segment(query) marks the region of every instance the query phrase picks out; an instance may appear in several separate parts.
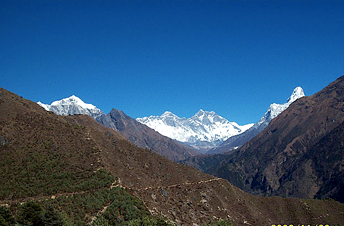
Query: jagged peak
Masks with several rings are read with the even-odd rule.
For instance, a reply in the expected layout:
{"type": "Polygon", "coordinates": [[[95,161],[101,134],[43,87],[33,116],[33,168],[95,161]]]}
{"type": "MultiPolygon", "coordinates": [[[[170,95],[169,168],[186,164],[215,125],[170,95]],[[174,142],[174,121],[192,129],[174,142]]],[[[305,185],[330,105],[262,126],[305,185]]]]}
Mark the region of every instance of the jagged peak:
{"type": "Polygon", "coordinates": [[[270,121],[274,118],[276,117],[283,111],[287,108],[288,108],[291,103],[300,98],[304,96],[305,96],[303,89],[299,86],[293,90],[293,91],[290,97],[288,98],[288,102],[283,104],[278,104],[274,103],[270,105],[270,106],[264,115],[254,126],[255,127],[257,127],[263,124],[267,126],[270,121]]]}
{"type": "Polygon", "coordinates": [[[202,109],[201,109],[192,117],[199,117],[205,114],[205,111],[202,109]]]}
{"type": "Polygon", "coordinates": [[[290,97],[288,98],[287,102],[290,103],[291,103],[300,98],[304,96],[305,96],[303,89],[299,86],[295,88],[292,93],[290,97]]]}
{"type": "Polygon", "coordinates": [[[217,114],[213,111],[205,111],[202,109],[200,109],[194,116],[194,117],[198,117],[204,115],[215,115],[217,114]]]}

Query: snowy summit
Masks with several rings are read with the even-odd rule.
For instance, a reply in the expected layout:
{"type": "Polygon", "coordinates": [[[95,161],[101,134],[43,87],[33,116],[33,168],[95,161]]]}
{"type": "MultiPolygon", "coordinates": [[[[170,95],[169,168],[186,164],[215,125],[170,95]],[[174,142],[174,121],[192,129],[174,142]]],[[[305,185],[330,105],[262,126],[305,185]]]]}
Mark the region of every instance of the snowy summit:
{"type": "Polygon", "coordinates": [[[218,115],[213,111],[204,111],[201,109],[193,116],[189,118],[181,118],[172,113],[167,111],[160,116],[153,116],[141,118],[137,118],[137,120],[155,130],[163,135],[187,144],[197,149],[202,152],[217,146],[230,137],[241,133],[250,128],[253,124],[241,126],[234,122],[231,122],[224,118],[218,115]]]}
{"type": "Polygon", "coordinates": [[[243,145],[251,139],[268,126],[272,119],[278,116],[282,112],[290,106],[293,102],[302,97],[305,96],[303,89],[300,87],[296,87],[293,91],[290,97],[288,98],[287,103],[281,104],[272,103],[262,118],[255,124],[243,133],[235,136],[231,137],[223,143],[218,147],[208,151],[208,154],[224,153],[237,148],[243,145]]]}
{"type": "Polygon", "coordinates": [[[282,112],[289,107],[289,105],[298,99],[304,96],[305,96],[303,89],[300,87],[296,87],[293,91],[290,97],[288,98],[287,103],[281,104],[277,104],[275,103],[271,104],[269,108],[262,118],[253,126],[258,127],[264,124],[264,128],[269,124],[272,119],[276,117],[282,112]]]}
{"type": "Polygon", "coordinates": [[[81,99],[74,95],[73,95],[69,97],[58,101],[55,101],[49,105],[38,102],[36,103],[38,104],[48,111],[51,111],[59,115],[70,115],[81,114],[88,115],[94,118],[96,118],[104,114],[102,111],[95,106],[91,104],[84,103],[81,99]]]}

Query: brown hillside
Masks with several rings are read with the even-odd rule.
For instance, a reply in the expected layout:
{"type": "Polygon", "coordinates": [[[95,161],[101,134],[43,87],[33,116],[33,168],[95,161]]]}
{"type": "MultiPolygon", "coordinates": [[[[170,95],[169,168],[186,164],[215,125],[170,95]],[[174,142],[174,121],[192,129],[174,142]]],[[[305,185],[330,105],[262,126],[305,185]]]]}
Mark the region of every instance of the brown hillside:
{"type": "Polygon", "coordinates": [[[254,194],[275,195],[288,197],[311,198],[322,198],[331,197],[343,202],[343,198],[339,198],[343,192],[344,176],[343,171],[344,161],[343,136],[342,129],[344,118],[344,75],[319,92],[309,97],[304,97],[296,101],[270,123],[268,127],[246,144],[238,151],[229,157],[214,169],[210,170],[214,174],[227,179],[244,190],[254,194]]]}
{"type": "MultiPolygon", "coordinates": [[[[344,206],[332,200],[310,200],[288,199],[274,197],[268,198],[253,196],[242,191],[226,181],[200,172],[194,169],[173,162],[153,152],[139,148],[114,131],[99,125],[89,116],[58,116],[51,112],[47,112],[33,102],[21,98],[1,88],[0,93],[0,136],[1,140],[0,157],[1,182],[0,187],[2,204],[11,204],[21,201],[75,192],[83,193],[87,189],[98,191],[100,183],[92,184],[95,178],[103,182],[105,187],[112,183],[106,175],[98,172],[111,172],[118,184],[124,187],[131,193],[143,200],[147,208],[154,214],[159,214],[167,218],[171,221],[183,225],[201,225],[219,218],[229,219],[236,225],[307,224],[343,224],[344,220],[343,216],[344,206]]],[[[99,213],[108,203],[94,211],[99,213]]]]}

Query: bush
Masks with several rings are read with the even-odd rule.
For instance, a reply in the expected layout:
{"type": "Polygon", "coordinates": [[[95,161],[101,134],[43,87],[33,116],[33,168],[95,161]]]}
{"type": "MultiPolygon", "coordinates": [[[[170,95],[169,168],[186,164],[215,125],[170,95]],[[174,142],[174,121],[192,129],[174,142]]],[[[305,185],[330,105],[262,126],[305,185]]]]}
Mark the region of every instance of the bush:
{"type": "Polygon", "coordinates": [[[63,219],[61,215],[52,205],[48,205],[44,212],[44,214],[42,218],[44,226],[63,226],[64,224],[63,219]]]}
{"type": "Polygon", "coordinates": [[[216,222],[211,222],[207,224],[204,225],[206,226],[230,226],[234,225],[229,221],[225,220],[220,220],[216,222]]]}
{"type": "Polygon", "coordinates": [[[11,215],[9,208],[7,208],[3,206],[1,206],[0,209],[0,226],[14,225],[15,222],[13,217],[11,215]]]}
{"type": "Polygon", "coordinates": [[[17,222],[23,225],[27,225],[29,226],[33,225],[38,226],[44,225],[42,217],[42,207],[38,204],[34,202],[27,202],[19,209],[19,213],[17,217],[17,222]]]}
{"type": "Polygon", "coordinates": [[[33,202],[28,202],[19,208],[17,218],[17,222],[22,225],[35,226],[61,226],[65,225],[63,221],[63,219],[60,213],[56,210],[54,206],[50,205],[47,206],[46,209],[42,207],[37,203],[33,202]]]}

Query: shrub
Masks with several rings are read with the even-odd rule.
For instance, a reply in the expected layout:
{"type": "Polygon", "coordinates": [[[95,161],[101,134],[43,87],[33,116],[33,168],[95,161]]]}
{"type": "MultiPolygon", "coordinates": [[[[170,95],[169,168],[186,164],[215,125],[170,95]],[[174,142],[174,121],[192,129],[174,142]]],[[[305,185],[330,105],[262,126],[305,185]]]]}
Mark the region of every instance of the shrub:
{"type": "Polygon", "coordinates": [[[37,226],[44,225],[43,223],[42,214],[42,207],[38,204],[34,202],[27,202],[19,209],[19,213],[17,217],[17,222],[23,225],[27,225],[29,226],[33,225],[37,226]]]}
{"type": "Polygon", "coordinates": [[[3,206],[1,206],[0,209],[0,226],[14,225],[15,222],[13,217],[11,215],[9,208],[7,208],[3,206]]]}

